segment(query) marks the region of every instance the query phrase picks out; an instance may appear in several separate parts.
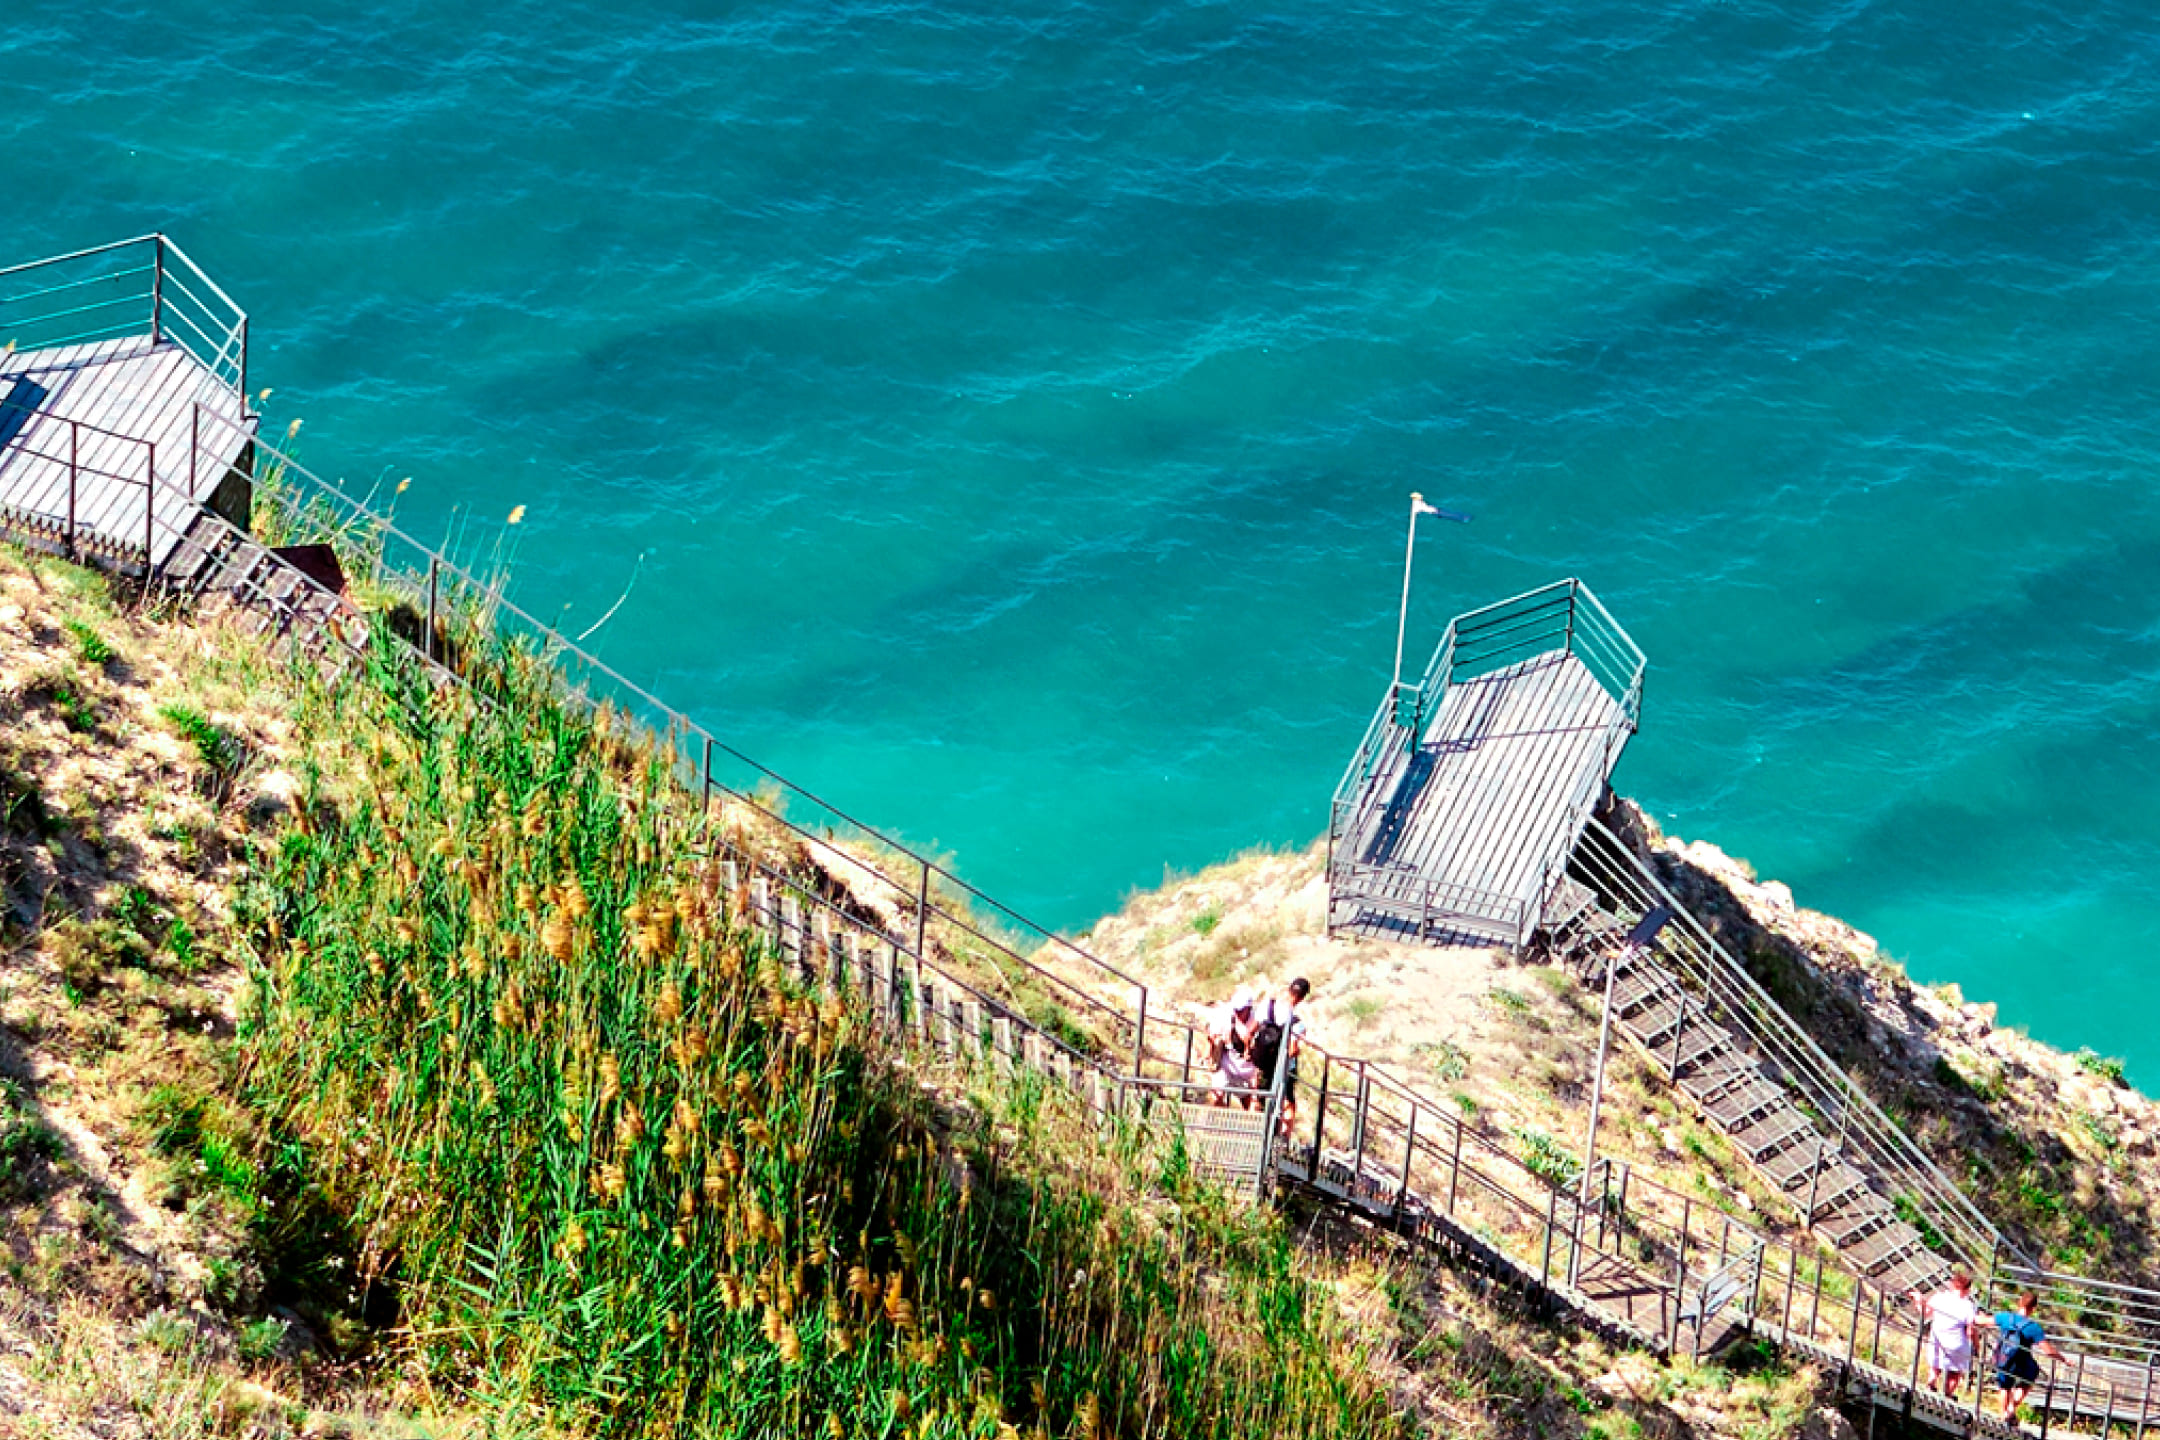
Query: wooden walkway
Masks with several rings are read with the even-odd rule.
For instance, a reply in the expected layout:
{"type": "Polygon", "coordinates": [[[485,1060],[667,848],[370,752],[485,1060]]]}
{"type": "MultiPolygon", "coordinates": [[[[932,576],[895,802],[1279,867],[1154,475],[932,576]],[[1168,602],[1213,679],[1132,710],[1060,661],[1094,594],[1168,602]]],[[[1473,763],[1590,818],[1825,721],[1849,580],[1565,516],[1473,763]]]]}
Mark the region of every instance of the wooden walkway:
{"type": "Polygon", "coordinates": [[[206,504],[244,522],[243,501],[246,465],[254,428],[241,396],[217,378],[182,346],[142,336],[0,356],[0,516],[11,529],[45,542],[135,566],[147,549],[151,567],[163,566],[206,504]],[[196,417],[198,403],[222,421],[196,417]]]}
{"type": "Polygon", "coordinates": [[[1547,882],[1560,868],[1602,786],[1630,718],[1579,658],[1559,649],[1447,687],[1437,713],[1416,746],[1377,770],[1369,784],[1365,823],[1348,836],[1346,883],[1338,887],[1336,927],[1431,937],[1447,929],[1518,944],[1524,916],[1537,914],[1547,882]]]}

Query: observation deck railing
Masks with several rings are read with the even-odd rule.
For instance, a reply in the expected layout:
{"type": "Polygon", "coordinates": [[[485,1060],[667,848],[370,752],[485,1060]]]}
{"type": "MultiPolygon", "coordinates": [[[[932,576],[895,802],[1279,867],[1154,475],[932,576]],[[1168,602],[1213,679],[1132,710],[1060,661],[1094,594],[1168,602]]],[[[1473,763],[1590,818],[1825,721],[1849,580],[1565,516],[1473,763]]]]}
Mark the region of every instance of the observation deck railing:
{"type": "Polygon", "coordinates": [[[1327,859],[1331,897],[1370,897],[1404,914],[1418,913],[1421,933],[1437,917],[1456,917],[1520,950],[1534,934],[1545,900],[1565,868],[1568,848],[1595,809],[1620,752],[1638,725],[1645,655],[1585,584],[1572,577],[1467,613],[1452,620],[1418,681],[1393,686],[1375,712],[1331,799],[1327,859]],[[1440,710],[1448,690],[1552,653],[1578,660],[1618,709],[1621,722],[1608,728],[1596,771],[1584,770],[1560,804],[1534,825],[1537,852],[1545,856],[1531,894],[1512,894],[1466,885],[1443,874],[1421,875],[1405,866],[1371,863],[1360,856],[1361,841],[1375,832],[1407,764],[1440,710]]]}
{"type": "Polygon", "coordinates": [[[218,383],[245,397],[248,390],[248,319],[246,313],[167,236],[156,233],[0,269],[0,341],[18,352],[100,344],[140,336],[154,344],[170,342],[187,350],[218,383]]]}

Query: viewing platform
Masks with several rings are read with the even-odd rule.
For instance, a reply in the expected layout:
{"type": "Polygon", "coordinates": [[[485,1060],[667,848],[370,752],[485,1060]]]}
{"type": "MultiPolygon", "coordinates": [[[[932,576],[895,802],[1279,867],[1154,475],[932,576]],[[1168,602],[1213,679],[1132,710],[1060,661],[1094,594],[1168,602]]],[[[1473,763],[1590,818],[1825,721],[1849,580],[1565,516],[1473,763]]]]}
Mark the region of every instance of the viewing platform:
{"type": "Polygon", "coordinates": [[[205,507],[246,528],[256,424],[247,402],[247,316],[175,244],[156,234],[0,271],[0,409],[0,523],[19,538],[79,557],[93,557],[127,570],[156,571],[168,564],[205,507]]]}
{"type": "Polygon", "coordinates": [[[1644,655],[1581,581],[1570,579],[1455,618],[1418,684],[1400,684],[1385,697],[1334,796],[1329,826],[1329,929],[1424,940],[1463,939],[1526,946],[1638,719],[1644,655]]]}

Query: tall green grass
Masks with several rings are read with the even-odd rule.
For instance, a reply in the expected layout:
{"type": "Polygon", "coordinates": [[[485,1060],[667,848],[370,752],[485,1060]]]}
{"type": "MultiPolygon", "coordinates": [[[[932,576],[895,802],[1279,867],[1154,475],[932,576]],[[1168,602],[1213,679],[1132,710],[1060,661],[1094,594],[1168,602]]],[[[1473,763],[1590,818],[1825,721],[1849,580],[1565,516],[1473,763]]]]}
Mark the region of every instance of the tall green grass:
{"type": "Polygon", "coordinates": [[[1035,1077],[952,1071],[891,1052],[841,995],[808,985],[747,927],[725,860],[761,842],[674,787],[664,753],[562,696],[544,664],[500,646],[474,664],[475,691],[425,689],[393,641],[380,638],[365,672],[328,693],[303,680],[297,727],[309,792],[275,852],[257,856],[240,914],[258,949],[245,1029],[248,1091],[278,1131],[304,1140],[313,1182],[364,1239],[357,1285],[397,1297],[402,1333],[426,1375],[515,1417],[607,1436],[1387,1436],[1409,1432],[1326,1286],[1306,1277],[1279,1221],[1198,1186],[1140,1129],[1100,1129],[1059,1089],[1035,1077]]]}

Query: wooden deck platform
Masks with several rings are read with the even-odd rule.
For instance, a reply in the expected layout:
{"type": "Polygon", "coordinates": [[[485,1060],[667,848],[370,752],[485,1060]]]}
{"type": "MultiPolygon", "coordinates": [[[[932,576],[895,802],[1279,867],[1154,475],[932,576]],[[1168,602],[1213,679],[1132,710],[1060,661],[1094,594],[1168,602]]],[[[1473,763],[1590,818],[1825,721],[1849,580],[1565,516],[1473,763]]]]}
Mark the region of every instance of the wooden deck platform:
{"type": "Polygon", "coordinates": [[[56,546],[68,545],[134,566],[147,548],[151,567],[163,566],[206,505],[243,525],[254,428],[241,396],[180,345],[143,335],[0,356],[0,516],[10,528],[56,546]],[[198,403],[218,420],[197,418],[198,403]]]}
{"type": "Polygon", "coordinates": [[[1631,725],[1629,715],[1577,656],[1558,649],[1448,687],[1434,717],[1414,748],[1397,754],[1370,777],[1365,824],[1351,833],[1338,896],[1337,928],[1434,936],[1448,930],[1518,944],[1525,916],[1538,913],[1545,884],[1558,873],[1631,725]]]}

